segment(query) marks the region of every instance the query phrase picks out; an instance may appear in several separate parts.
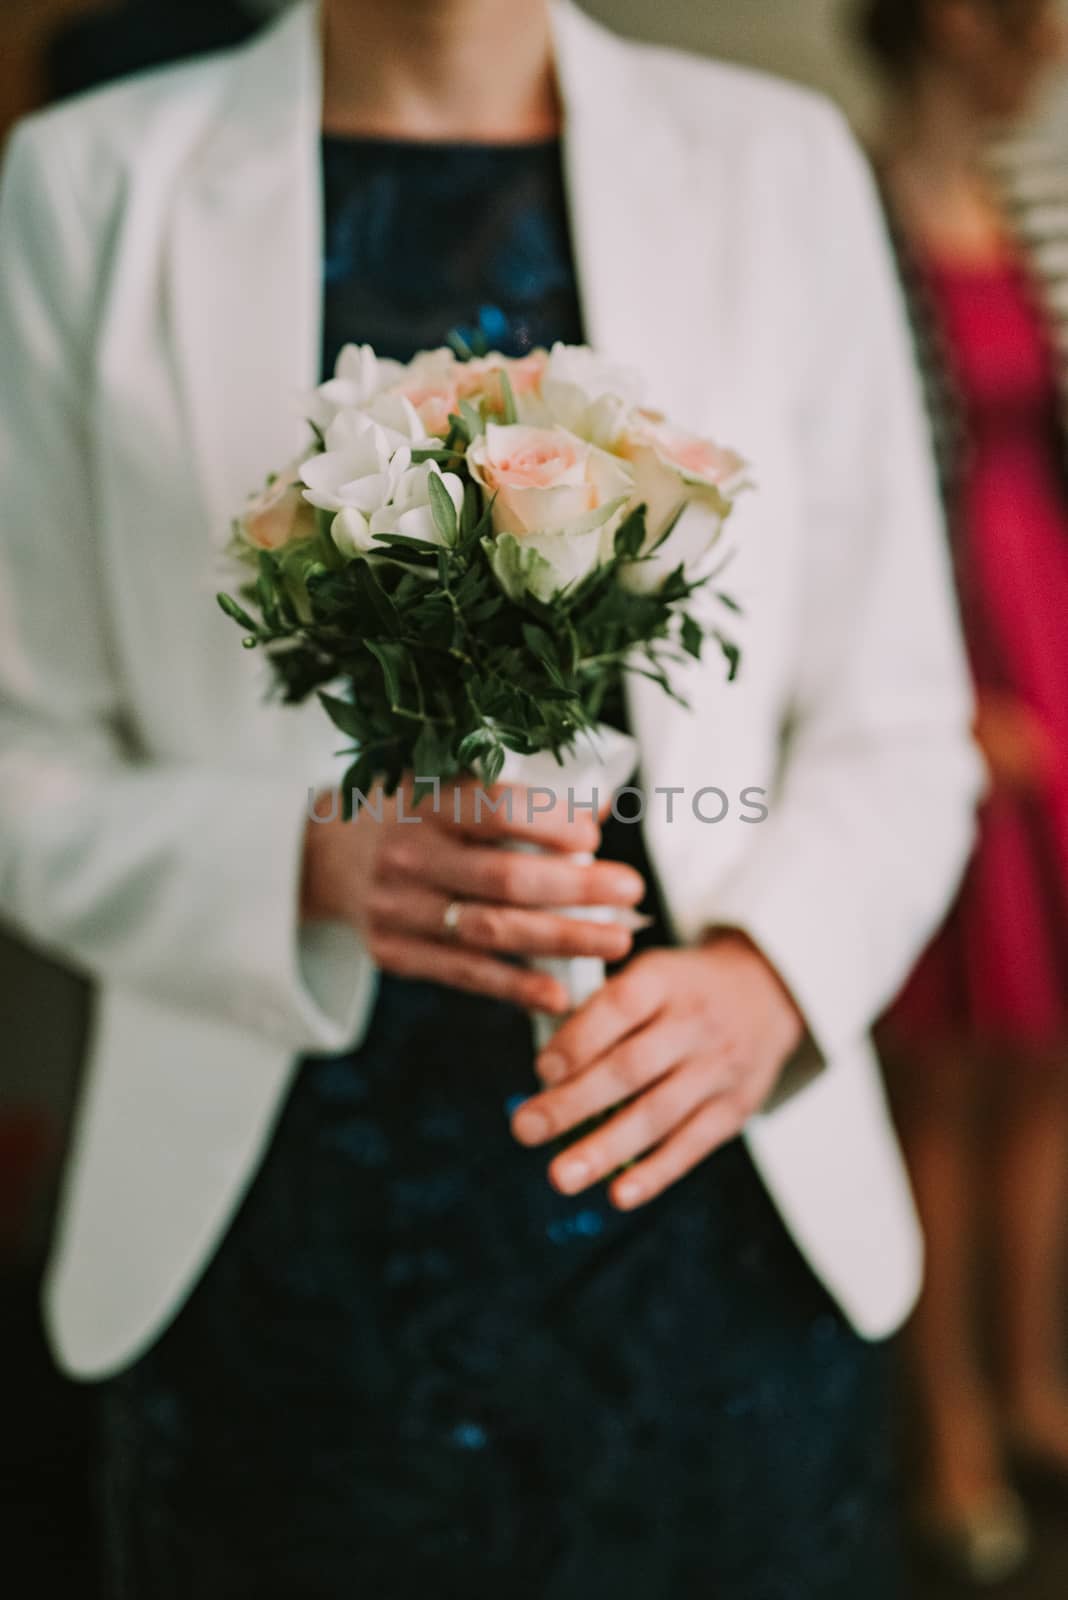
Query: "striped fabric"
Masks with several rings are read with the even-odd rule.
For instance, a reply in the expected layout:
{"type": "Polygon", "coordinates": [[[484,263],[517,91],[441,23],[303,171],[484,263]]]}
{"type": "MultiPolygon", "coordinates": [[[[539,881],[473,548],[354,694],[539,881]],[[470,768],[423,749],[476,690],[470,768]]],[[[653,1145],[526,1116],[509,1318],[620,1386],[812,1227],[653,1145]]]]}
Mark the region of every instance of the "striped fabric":
{"type": "MultiPolygon", "coordinates": [[[[1068,144],[1035,131],[990,147],[986,160],[1013,232],[1031,272],[1034,289],[1045,312],[1060,394],[1060,451],[1068,481],[1068,144]]],[[[958,486],[968,466],[971,447],[966,411],[955,381],[952,353],[946,343],[922,272],[898,221],[884,186],[883,199],[906,299],[930,422],[939,480],[952,533],[954,526],[958,486]]]]}

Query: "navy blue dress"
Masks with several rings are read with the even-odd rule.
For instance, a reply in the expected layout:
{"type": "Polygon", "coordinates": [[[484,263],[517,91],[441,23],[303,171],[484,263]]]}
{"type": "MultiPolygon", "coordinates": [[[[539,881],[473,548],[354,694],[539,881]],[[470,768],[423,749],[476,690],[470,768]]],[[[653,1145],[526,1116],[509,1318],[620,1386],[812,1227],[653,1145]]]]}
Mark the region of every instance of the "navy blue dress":
{"type": "MultiPolygon", "coordinates": [[[[222,1246],[173,1324],[141,1361],[102,1388],[101,1475],[112,1595],[126,1600],[592,1600],[892,1600],[898,1591],[891,1466],[885,1416],[885,1351],[860,1342],[802,1261],[737,1141],[639,1214],[616,1214],[600,1191],[567,1200],[548,1186],[545,1154],[521,1149],[509,1135],[509,1112],[535,1088],[528,1019],[491,1000],[385,977],[366,1041],[353,1055],[304,1061],[261,1169],[222,1246]]],[[[327,216],[324,367],[348,338],[404,359],[459,327],[512,354],[582,333],[557,146],[454,147],[325,140],[327,216]]],[[[636,864],[650,882],[651,944],[670,941],[638,826],[610,825],[603,853],[636,864]]]]}

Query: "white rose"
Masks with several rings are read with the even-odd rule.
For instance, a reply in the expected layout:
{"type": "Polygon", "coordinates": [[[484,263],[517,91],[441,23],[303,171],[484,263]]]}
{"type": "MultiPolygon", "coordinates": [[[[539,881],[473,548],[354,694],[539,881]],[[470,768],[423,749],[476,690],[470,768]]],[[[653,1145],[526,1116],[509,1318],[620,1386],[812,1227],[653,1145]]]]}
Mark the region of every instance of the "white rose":
{"type": "Polygon", "coordinates": [[[559,425],[603,449],[612,450],[633,408],[641,402],[643,382],[637,372],[605,362],[589,347],[558,344],[553,347],[538,389],[533,396],[519,399],[520,419],[559,425]]]}
{"type": "Polygon", "coordinates": [[[606,541],[632,491],[632,479],[626,465],[561,428],[490,425],[468,450],[467,463],[474,479],[493,502],[492,521],[496,537],[492,559],[499,580],[513,599],[528,590],[544,601],[587,576],[602,560],[606,541]]]}

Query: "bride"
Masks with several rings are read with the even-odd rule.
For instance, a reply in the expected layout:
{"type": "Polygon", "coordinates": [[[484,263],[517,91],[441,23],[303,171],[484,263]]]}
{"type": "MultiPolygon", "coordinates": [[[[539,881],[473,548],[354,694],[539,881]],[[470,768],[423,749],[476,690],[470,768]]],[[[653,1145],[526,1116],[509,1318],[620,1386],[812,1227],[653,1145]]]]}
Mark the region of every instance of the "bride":
{"type": "Polygon", "coordinates": [[[130,1597],[486,1596],[888,1600],[899,1592],[884,1400],[885,1344],[917,1293],[919,1237],[865,1033],[941,917],[969,845],[977,773],[939,520],[899,306],[866,171],[835,113],[812,96],[737,70],[618,40],[560,0],[330,0],[296,6],[248,47],[115,86],[28,121],[13,136],[0,197],[0,909],[26,936],[97,979],[97,1024],[45,1297],[51,1337],[63,1368],[98,1385],[100,1497],[111,1595],[130,1597]],[[328,794],[340,775],[325,717],[276,705],[209,600],[211,565],[242,494],[303,437],[296,401],[354,340],[401,359],[456,330],[510,353],[583,339],[644,374],[654,400],[688,426],[738,443],[760,483],[738,516],[744,667],[739,683],[693,664],[683,712],[636,678],[612,713],[639,740],[643,783],[684,797],[637,824],[503,812],[417,826],[309,822],[308,787],[328,794]],[[613,963],[612,978],[535,1060],[527,1010],[561,1011],[557,985],[514,960],[527,953],[592,954],[613,963]],[[767,810],[713,821],[691,798],[705,786],[767,793],[767,810]],[[616,925],[559,914],[575,904],[641,910],[616,925]],[[506,835],[540,842],[540,856],[501,851],[506,835]]]}

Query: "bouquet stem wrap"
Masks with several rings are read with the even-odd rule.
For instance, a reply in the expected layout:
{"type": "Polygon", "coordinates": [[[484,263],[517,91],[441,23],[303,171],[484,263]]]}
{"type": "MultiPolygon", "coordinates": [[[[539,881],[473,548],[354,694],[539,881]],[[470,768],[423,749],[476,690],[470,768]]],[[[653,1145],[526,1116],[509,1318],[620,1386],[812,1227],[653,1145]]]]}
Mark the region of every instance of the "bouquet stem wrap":
{"type": "MultiPolygon", "coordinates": [[[[508,754],[500,782],[526,788],[534,806],[547,810],[551,806],[564,814],[600,814],[618,789],[625,785],[637,768],[638,748],[634,738],[602,723],[579,736],[560,764],[549,750],[533,755],[508,754]]],[[[570,1011],[576,1010],[598,990],[605,981],[605,962],[595,958],[531,957],[529,965],[558,979],[568,992],[570,1011]]],[[[563,1019],[536,1013],[532,1018],[535,1049],[539,1051],[548,1043],[563,1019]]],[[[612,908],[575,907],[561,914],[588,921],[612,921],[616,914],[612,908]]],[[[523,844],[513,848],[534,852],[538,847],[523,844]]],[[[575,858],[586,863],[594,858],[583,855],[575,858]]]]}

